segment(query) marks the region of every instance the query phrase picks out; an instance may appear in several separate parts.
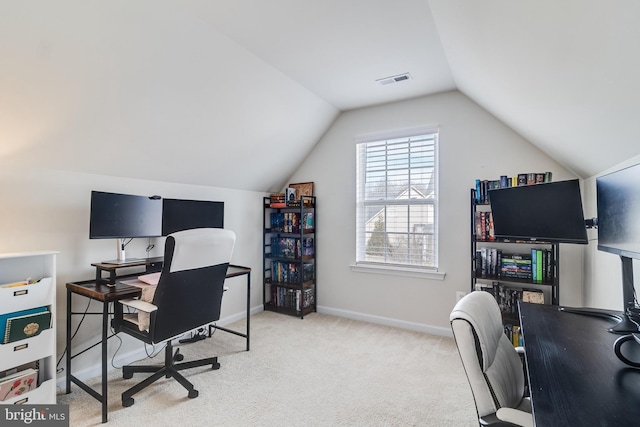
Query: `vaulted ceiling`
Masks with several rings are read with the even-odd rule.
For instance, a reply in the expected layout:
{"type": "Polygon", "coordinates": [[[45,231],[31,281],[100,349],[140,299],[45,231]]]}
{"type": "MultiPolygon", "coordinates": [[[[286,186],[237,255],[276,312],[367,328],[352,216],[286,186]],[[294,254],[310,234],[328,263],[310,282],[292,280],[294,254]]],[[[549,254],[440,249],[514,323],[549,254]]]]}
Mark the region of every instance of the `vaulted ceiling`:
{"type": "Polygon", "coordinates": [[[0,1],[0,164],[37,166],[121,176],[262,191],[278,190],[342,111],[457,89],[578,175],[586,178],[639,153],[640,107],[639,2],[628,0],[543,0],[534,2],[505,0],[320,0],[116,0],[99,2],[82,0],[0,1]],[[378,80],[407,73],[408,80],[382,85],[378,80]]]}

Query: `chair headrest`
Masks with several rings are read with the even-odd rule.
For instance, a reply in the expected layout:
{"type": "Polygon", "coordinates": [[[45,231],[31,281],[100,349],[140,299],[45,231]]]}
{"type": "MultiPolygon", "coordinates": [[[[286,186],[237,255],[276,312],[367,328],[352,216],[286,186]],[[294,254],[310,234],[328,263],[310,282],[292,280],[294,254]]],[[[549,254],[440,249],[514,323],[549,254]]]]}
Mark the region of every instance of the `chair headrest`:
{"type": "Polygon", "coordinates": [[[235,242],[236,237],[234,231],[216,228],[200,228],[176,232],[169,235],[165,244],[170,247],[173,243],[173,254],[170,268],[170,272],[188,270],[221,264],[230,262],[231,256],[235,242]]]}
{"type": "Polygon", "coordinates": [[[450,323],[457,319],[462,319],[470,323],[477,335],[482,353],[482,370],[484,371],[492,365],[497,351],[499,341],[503,333],[502,320],[499,307],[494,297],[486,291],[474,291],[462,298],[455,306],[450,315],[450,323]]]}

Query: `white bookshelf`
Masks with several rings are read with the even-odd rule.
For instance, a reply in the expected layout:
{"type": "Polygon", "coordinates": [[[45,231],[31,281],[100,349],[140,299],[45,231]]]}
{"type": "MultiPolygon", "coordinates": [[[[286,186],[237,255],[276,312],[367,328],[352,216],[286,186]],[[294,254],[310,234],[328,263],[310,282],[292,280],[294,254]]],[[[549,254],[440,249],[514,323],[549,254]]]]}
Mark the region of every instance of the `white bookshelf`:
{"type": "Polygon", "coordinates": [[[51,312],[51,328],[44,330],[34,337],[5,344],[0,344],[0,372],[10,371],[24,364],[37,361],[39,365],[38,382],[39,386],[35,389],[15,397],[0,402],[0,404],[56,404],[56,259],[57,252],[49,251],[40,252],[10,253],[0,254],[0,285],[22,281],[28,279],[41,280],[36,283],[24,286],[4,288],[0,287],[0,314],[11,313],[31,308],[47,306],[51,312]]]}

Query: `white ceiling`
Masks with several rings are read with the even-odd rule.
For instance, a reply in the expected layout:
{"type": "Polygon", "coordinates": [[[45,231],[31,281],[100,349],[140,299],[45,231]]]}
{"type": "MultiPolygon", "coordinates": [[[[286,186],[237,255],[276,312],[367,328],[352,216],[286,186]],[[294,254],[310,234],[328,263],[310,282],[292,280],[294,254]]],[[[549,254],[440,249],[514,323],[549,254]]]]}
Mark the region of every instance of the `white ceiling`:
{"type": "Polygon", "coordinates": [[[279,190],[341,111],[458,89],[551,156],[585,178],[639,153],[635,137],[640,134],[640,86],[639,27],[640,2],[625,0],[545,0],[533,2],[506,0],[322,0],[118,0],[91,3],[84,0],[0,1],[0,162],[45,166],[76,171],[262,191],[279,190]],[[409,72],[411,80],[382,86],[376,79],[409,72]]]}

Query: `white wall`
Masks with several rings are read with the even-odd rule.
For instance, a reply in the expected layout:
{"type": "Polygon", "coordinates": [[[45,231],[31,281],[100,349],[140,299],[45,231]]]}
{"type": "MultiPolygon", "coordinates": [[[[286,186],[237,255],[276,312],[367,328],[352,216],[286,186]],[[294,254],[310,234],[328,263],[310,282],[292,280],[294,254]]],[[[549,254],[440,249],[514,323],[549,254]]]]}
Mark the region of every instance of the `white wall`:
{"type": "MultiPolygon", "coordinates": [[[[540,151],[458,91],[343,113],[288,182],[315,182],[315,193],[318,198],[317,275],[319,308],[325,311],[413,328],[448,333],[448,315],[455,302],[455,291],[468,291],[470,287],[470,191],[475,179],[497,179],[504,174],[512,176],[518,173],[552,171],[554,181],[576,178],[573,174],[540,151]],[[444,281],[354,272],[349,268],[355,261],[355,138],[360,135],[432,125],[440,128],[439,150],[439,210],[439,269],[447,273],[444,281]]],[[[579,306],[582,302],[582,246],[561,245],[561,278],[560,303],[579,306]]]]}
{"type": "MultiPolygon", "coordinates": [[[[0,252],[15,252],[39,250],[58,250],[57,305],[58,313],[57,353],[61,355],[65,347],[66,315],[66,282],[95,279],[95,269],[89,264],[114,258],[116,254],[115,240],[92,240],[88,239],[89,225],[90,191],[96,190],[145,195],[158,194],[162,197],[225,201],[225,228],[236,231],[237,241],[231,263],[252,267],[252,308],[261,309],[262,301],[261,279],[262,259],[261,243],[262,235],[262,201],[263,193],[190,185],[40,169],[14,168],[5,165],[0,170],[0,193],[3,197],[0,212],[0,252]]],[[[221,319],[244,318],[246,306],[246,277],[229,279],[230,290],[225,294],[221,319]]],[[[88,316],[74,341],[75,349],[82,349],[95,341],[100,329],[99,316],[88,316]]],[[[100,351],[97,347],[74,361],[74,370],[92,366],[96,361],[100,351]]],[[[148,239],[135,239],[127,248],[127,257],[144,257],[148,239]]],[[[119,356],[140,348],[139,342],[126,340],[124,346],[117,351],[119,356]]],[[[73,311],[84,311],[88,300],[74,296],[73,311]]],[[[150,256],[162,256],[163,239],[151,239],[157,243],[150,256]]],[[[111,340],[109,349],[110,357],[118,347],[118,340],[111,340]]],[[[91,303],[90,311],[101,311],[101,304],[91,303]]],[[[244,341],[238,337],[239,349],[244,348],[244,341]]]]}
{"type": "MultiPolygon", "coordinates": [[[[585,271],[584,302],[586,306],[606,309],[623,310],[622,287],[622,273],[620,256],[597,250],[597,231],[594,229],[589,231],[590,243],[585,255],[585,271]]],[[[584,181],[584,195],[585,213],[588,218],[597,216],[596,177],[616,171],[623,168],[640,163],[640,155],[629,159],[585,180],[584,181]]],[[[640,262],[633,260],[636,292],[640,291],[640,262]]]]}

